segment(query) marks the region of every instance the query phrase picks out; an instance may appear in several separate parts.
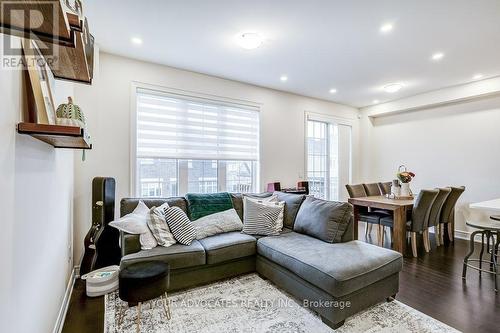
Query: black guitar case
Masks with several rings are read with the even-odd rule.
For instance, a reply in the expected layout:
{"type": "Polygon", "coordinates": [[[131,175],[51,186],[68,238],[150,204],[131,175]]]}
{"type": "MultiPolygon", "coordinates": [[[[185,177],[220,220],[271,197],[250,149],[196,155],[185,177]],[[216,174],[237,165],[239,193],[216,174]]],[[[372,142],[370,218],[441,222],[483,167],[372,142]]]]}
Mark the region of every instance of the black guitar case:
{"type": "Polygon", "coordinates": [[[114,220],[115,204],[115,182],[114,178],[106,177],[95,177],[92,182],[92,227],[85,240],[85,252],[80,271],[81,275],[93,270],[112,265],[119,265],[121,257],[119,245],[119,231],[107,224],[114,220]]]}

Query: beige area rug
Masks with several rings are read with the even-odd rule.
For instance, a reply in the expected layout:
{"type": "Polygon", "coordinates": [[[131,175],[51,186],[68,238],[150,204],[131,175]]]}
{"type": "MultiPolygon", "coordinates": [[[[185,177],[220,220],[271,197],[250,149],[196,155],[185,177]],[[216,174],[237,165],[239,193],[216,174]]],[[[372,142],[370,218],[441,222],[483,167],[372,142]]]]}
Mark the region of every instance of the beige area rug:
{"type": "MultiPolygon", "coordinates": [[[[309,332],[313,333],[332,332],[342,333],[353,332],[415,333],[438,332],[458,332],[458,331],[398,301],[380,303],[349,318],[344,325],[335,331],[323,323],[318,315],[303,306],[291,296],[268,281],[261,278],[256,274],[251,274],[180,292],[169,294],[169,302],[172,316],[170,321],[166,320],[165,315],[160,299],[152,300],[152,306],[146,302],[142,307],[141,332],[156,333],[166,333],[173,332],[180,333],[211,332],[215,333],[238,332],[309,332]]],[[[105,296],[105,333],[125,332],[136,333],[137,307],[126,310],[121,326],[117,328],[118,307],[124,305],[118,296],[118,291],[105,296]]]]}

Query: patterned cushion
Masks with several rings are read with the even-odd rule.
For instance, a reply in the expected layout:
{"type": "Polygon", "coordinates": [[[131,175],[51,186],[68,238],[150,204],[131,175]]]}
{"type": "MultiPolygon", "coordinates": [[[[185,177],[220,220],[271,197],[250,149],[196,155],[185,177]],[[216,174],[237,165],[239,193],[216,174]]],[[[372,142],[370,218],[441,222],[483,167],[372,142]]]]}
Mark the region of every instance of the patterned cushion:
{"type": "Polygon", "coordinates": [[[186,245],[190,245],[196,236],[195,230],[193,225],[185,213],[181,208],[177,207],[170,207],[165,210],[165,218],[170,229],[175,239],[181,244],[186,245]]]}
{"type": "Polygon", "coordinates": [[[230,194],[226,192],[221,193],[205,194],[197,194],[189,193],[185,196],[188,203],[188,210],[191,221],[194,221],[202,217],[219,212],[225,211],[229,209],[234,208],[230,194]]]}
{"type": "Polygon", "coordinates": [[[194,228],[196,231],[196,239],[202,239],[211,236],[213,236],[227,232],[236,231],[240,231],[243,229],[243,225],[238,214],[234,208],[232,208],[225,211],[205,216],[197,220],[193,224],[194,228]]]}
{"type": "Polygon", "coordinates": [[[279,235],[279,224],[280,214],[282,217],[284,206],[282,205],[272,205],[256,202],[246,197],[244,199],[244,220],[243,233],[254,235],[279,235]]]}
{"type": "Polygon", "coordinates": [[[158,245],[166,247],[170,246],[176,243],[176,240],[171,232],[165,219],[165,212],[170,206],[166,203],[159,207],[153,207],[150,211],[150,218],[148,221],[148,225],[153,235],[157,241],[158,245]]]}

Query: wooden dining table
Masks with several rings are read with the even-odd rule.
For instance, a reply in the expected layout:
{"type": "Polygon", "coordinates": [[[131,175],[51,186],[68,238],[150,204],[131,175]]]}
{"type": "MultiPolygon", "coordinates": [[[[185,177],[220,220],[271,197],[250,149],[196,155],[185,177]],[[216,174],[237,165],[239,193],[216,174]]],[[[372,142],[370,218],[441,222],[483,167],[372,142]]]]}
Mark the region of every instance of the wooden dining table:
{"type": "Polygon", "coordinates": [[[406,234],[407,212],[413,209],[414,199],[393,199],[382,196],[369,196],[367,197],[349,198],[348,202],[353,205],[354,211],[354,238],[358,240],[358,232],[359,212],[361,207],[367,207],[373,209],[383,209],[392,211],[394,220],[393,231],[393,249],[404,255],[405,253],[406,239],[406,234]]]}

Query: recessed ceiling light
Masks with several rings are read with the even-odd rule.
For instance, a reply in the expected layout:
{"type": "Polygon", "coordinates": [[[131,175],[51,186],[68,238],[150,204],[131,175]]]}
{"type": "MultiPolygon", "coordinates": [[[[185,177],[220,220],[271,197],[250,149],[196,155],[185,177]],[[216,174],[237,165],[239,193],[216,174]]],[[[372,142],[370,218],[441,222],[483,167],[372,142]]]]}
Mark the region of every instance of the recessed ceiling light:
{"type": "Polygon", "coordinates": [[[237,41],[240,47],[241,47],[248,50],[255,49],[259,47],[263,44],[263,39],[261,35],[257,33],[253,32],[245,32],[237,35],[237,41]]]}
{"type": "Polygon", "coordinates": [[[333,88],[328,91],[332,94],[335,94],[337,91],[337,89],[333,88]]]}
{"type": "Polygon", "coordinates": [[[143,42],[141,38],[137,37],[132,37],[131,40],[132,43],[136,45],[142,45],[143,42]]]}
{"type": "Polygon", "coordinates": [[[373,99],[373,104],[378,104],[379,102],[379,100],[375,99],[374,101],[373,99]]]}
{"type": "Polygon", "coordinates": [[[400,83],[392,83],[384,86],[383,89],[386,92],[391,93],[395,93],[399,91],[404,86],[400,83]]]}
{"type": "Polygon", "coordinates": [[[385,23],[387,24],[383,24],[380,28],[380,32],[385,33],[387,33],[393,30],[393,24],[389,23],[385,23]]]}
{"type": "Polygon", "coordinates": [[[475,74],[473,77],[474,80],[478,80],[484,77],[483,76],[482,74],[475,74]]]}
{"type": "Polygon", "coordinates": [[[431,58],[432,60],[436,61],[440,60],[444,57],[444,53],[440,52],[436,52],[438,53],[434,53],[431,58]]]}
{"type": "Polygon", "coordinates": [[[282,75],[280,78],[280,79],[282,82],[286,82],[288,79],[289,78],[285,75],[282,75]]]}

